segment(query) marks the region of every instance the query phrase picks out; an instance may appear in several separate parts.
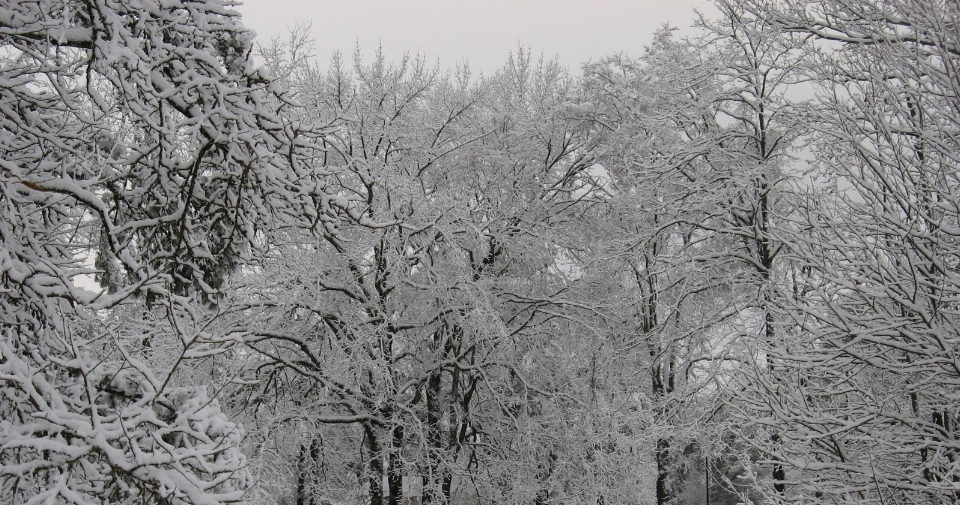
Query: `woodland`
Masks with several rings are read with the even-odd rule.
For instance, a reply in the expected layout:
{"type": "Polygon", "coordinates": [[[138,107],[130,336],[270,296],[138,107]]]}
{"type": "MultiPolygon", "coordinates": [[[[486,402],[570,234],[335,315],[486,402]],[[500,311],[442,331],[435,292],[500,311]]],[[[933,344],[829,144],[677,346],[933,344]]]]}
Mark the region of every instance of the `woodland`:
{"type": "Polygon", "coordinates": [[[960,497],[960,4],[953,0],[716,0],[718,15],[698,18],[689,36],[664,26],[639,55],[606,55],[572,71],[521,47],[491,76],[431,65],[423,55],[390,62],[380,53],[318,61],[305,28],[273,41],[256,41],[228,0],[4,0],[0,13],[0,505],[301,505],[528,504],[653,505],[814,504],[958,504],[960,497]]]}

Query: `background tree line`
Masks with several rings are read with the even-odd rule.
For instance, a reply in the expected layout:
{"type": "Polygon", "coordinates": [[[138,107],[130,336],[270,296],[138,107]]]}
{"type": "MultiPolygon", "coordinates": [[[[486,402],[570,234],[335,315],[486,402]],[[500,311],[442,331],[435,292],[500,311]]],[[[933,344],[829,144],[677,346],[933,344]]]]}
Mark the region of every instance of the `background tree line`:
{"type": "Polygon", "coordinates": [[[258,47],[265,67],[254,66],[252,36],[222,2],[90,2],[45,0],[0,6],[1,207],[0,289],[0,500],[4,503],[415,503],[905,503],[944,504],[960,502],[960,363],[957,328],[960,137],[960,8],[953,0],[828,1],[718,0],[719,17],[697,19],[695,34],[682,38],[665,26],[641,56],[612,55],[585,64],[577,75],[522,48],[490,77],[431,66],[420,56],[389,63],[380,53],[317,63],[304,29],[258,47]]]}

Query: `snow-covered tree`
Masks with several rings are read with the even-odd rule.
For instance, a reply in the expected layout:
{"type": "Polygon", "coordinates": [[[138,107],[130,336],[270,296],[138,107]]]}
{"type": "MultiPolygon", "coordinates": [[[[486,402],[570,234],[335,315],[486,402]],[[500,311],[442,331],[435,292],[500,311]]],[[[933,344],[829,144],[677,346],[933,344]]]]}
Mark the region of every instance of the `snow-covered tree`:
{"type": "MultiPolygon", "coordinates": [[[[727,337],[738,341],[740,364],[726,375],[724,396],[727,406],[721,415],[737,441],[768,438],[774,446],[779,442],[778,426],[758,422],[754,414],[741,418],[738,406],[741,400],[751,401],[755,395],[752,387],[743,387],[743,380],[753,386],[753,376],[762,375],[777,384],[786,380],[780,363],[769,355],[768,349],[780,347],[794,337],[796,327],[780,310],[782,294],[791,291],[796,276],[793,265],[782,254],[791,246],[782,238],[786,230],[792,230],[791,216],[795,211],[795,183],[804,175],[794,165],[791,151],[807,128],[791,110],[797,87],[803,81],[801,50],[804,38],[776,30],[763,19],[750,12],[740,0],[717,0],[719,18],[711,20],[701,17],[698,23],[703,31],[701,42],[707,50],[715,51],[723,93],[716,98],[717,119],[724,129],[710,155],[714,176],[704,190],[714,193],[720,213],[702,227],[727,238],[723,253],[730,267],[726,272],[726,281],[733,288],[730,302],[736,306],[736,331],[727,337]]],[[[747,469],[741,476],[756,480],[759,487],[779,497],[786,491],[786,466],[775,458],[756,458],[757,452],[742,452],[742,463],[747,469]]]]}
{"type": "Polygon", "coordinates": [[[243,430],[221,413],[217,399],[200,382],[181,380],[186,362],[227,351],[230,339],[210,330],[224,278],[247,254],[267,221],[301,220],[300,214],[328,223],[332,214],[311,161],[319,130],[307,124],[282,122],[276,112],[290,104],[248,59],[252,35],[239,24],[239,15],[222,1],[10,1],[0,7],[0,333],[0,503],[220,503],[237,501],[251,480],[239,448],[243,430]]]}
{"type": "Polygon", "coordinates": [[[784,342],[769,355],[783,367],[781,385],[756,376],[750,411],[782,434],[781,445],[757,444],[768,454],[796,470],[785,500],[800,503],[956,503],[960,496],[960,450],[957,427],[958,404],[957,257],[958,192],[957,177],[960,147],[960,84],[957,80],[957,63],[960,52],[960,9],[954,1],[835,1],[829,0],[792,3],[756,2],[749,8],[772,27],[811,38],[807,67],[818,88],[816,105],[802,111],[815,132],[813,150],[820,178],[814,182],[800,232],[789,235],[792,260],[807,270],[797,294],[785,308],[803,329],[793,341],[784,342]]]}
{"type": "MultiPolygon", "coordinates": [[[[593,419],[581,399],[589,394],[591,382],[574,349],[598,353],[603,324],[586,302],[572,295],[578,262],[590,237],[584,215],[599,202],[592,172],[592,133],[579,113],[576,86],[554,62],[538,62],[522,50],[492,78],[474,81],[463,71],[445,77],[416,59],[390,65],[380,53],[367,64],[357,55],[352,73],[336,57],[328,70],[289,74],[298,98],[338,128],[325,138],[329,170],[336,170],[339,194],[357,199],[357,210],[383,227],[345,225],[316,239],[280,231],[256,272],[245,275],[247,296],[260,309],[258,332],[247,340],[259,357],[249,361],[262,378],[260,401],[247,410],[253,414],[296,404],[297,416],[287,416],[285,428],[323,441],[316,451],[342,461],[339,470],[319,461],[305,472],[290,467],[282,487],[312,488],[328,496],[360,495],[369,503],[399,503],[405,487],[425,503],[455,502],[477,498],[508,502],[588,495],[595,501],[601,486],[582,480],[583,456],[591,452],[599,480],[626,489],[631,482],[612,475],[626,468],[604,455],[627,453],[629,443],[608,452],[605,431],[584,441],[569,427],[562,438],[557,430],[577,417],[586,425],[608,423],[609,419],[593,419]],[[341,484],[353,480],[352,491],[341,484]]],[[[607,494],[614,501],[631,494],[618,490],[607,494]]],[[[293,445],[271,450],[301,452],[293,445]]]]}
{"type": "Polygon", "coordinates": [[[669,27],[659,31],[642,61],[619,55],[606,58],[586,67],[585,83],[589,95],[598,105],[594,121],[603,134],[600,161],[610,175],[613,193],[607,205],[610,213],[601,230],[602,257],[607,259],[607,275],[618,306],[614,319],[621,319],[621,345],[634,351],[632,373],[646,385],[638,391],[645,410],[636,416],[648,420],[640,434],[652,454],[657,504],[668,503],[680,487],[680,452],[697,437],[693,405],[710,372],[695,378],[697,366],[711,367],[723,353],[710,342],[725,318],[737,313],[729,304],[717,305],[710,300],[723,292],[724,276],[716,271],[721,264],[716,234],[697,229],[717,213],[718,206],[703,192],[711,175],[708,160],[720,129],[715,120],[716,108],[714,101],[720,90],[715,65],[694,45],[674,38],[669,27]]]}
{"type": "Polygon", "coordinates": [[[698,36],[680,41],[668,27],[659,31],[643,59],[635,62],[624,56],[611,57],[587,68],[587,84],[603,106],[596,123],[609,131],[603,147],[605,165],[615,181],[618,221],[605,239],[630,276],[622,293],[633,300],[636,345],[647,350],[648,357],[638,363],[651,382],[648,397],[654,420],[650,433],[657,470],[656,495],[658,503],[674,503],[681,488],[682,462],[689,459],[691,446],[720,446],[718,405],[727,384],[743,362],[749,361],[756,342],[775,339],[771,294],[776,286],[778,245],[773,232],[784,213],[784,156],[794,134],[785,135],[782,95],[796,68],[794,46],[767,35],[734,4],[721,2],[721,20],[703,21],[698,36]]]}

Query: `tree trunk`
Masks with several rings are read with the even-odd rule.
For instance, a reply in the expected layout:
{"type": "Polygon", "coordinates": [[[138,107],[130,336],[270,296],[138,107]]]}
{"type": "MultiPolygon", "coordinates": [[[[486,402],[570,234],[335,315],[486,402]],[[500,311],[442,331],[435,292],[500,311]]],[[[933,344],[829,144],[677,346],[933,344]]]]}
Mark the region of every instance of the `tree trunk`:
{"type": "Polygon", "coordinates": [[[656,442],[656,460],[657,468],[656,497],[658,505],[666,505],[672,497],[668,484],[669,472],[670,465],[669,460],[669,456],[670,444],[668,439],[658,439],[656,442]]]}
{"type": "Polygon", "coordinates": [[[442,450],[443,434],[441,428],[441,412],[440,395],[442,380],[442,371],[438,369],[432,372],[427,381],[426,392],[427,428],[428,456],[427,471],[423,477],[423,504],[444,503],[444,497],[437,494],[437,489],[432,485],[431,478],[435,478],[440,470],[436,460],[442,450]]]}
{"type": "Polygon", "coordinates": [[[389,455],[389,467],[387,471],[388,488],[389,494],[388,505],[401,505],[403,498],[402,482],[403,474],[402,456],[401,452],[403,443],[403,425],[397,425],[392,432],[392,450],[389,455]]]}
{"type": "Polygon", "coordinates": [[[320,441],[319,437],[313,437],[310,442],[308,452],[308,445],[301,443],[299,452],[296,501],[296,505],[315,505],[315,492],[309,484],[320,460],[320,441]],[[310,465],[307,465],[308,456],[310,465]]]}
{"type": "Polygon", "coordinates": [[[383,465],[380,458],[380,451],[379,445],[376,441],[374,430],[368,423],[364,427],[366,444],[368,451],[368,485],[369,501],[370,505],[383,505],[383,465]]]}

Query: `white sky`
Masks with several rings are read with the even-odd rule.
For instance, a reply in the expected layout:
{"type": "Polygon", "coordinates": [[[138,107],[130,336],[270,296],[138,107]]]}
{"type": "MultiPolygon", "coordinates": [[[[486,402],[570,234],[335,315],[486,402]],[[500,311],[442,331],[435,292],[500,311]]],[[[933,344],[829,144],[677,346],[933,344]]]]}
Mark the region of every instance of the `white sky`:
{"type": "Polygon", "coordinates": [[[493,73],[520,44],[548,58],[559,57],[561,63],[575,73],[585,60],[619,52],[639,56],[650,41],[655,30],[665,23],[681,28],[689,28],[695,17],[692,9],[696,8],[709,15],[715,11],[709,0],[242,0],[244,4],[236,8],[242,13],[244,24],[257,32],[259,38],[266,39],[286,35],[289,27],[299,22],[312,22],[315,54],[324,65],[338,48],[349,62],[358,41],[365,57],[370,57],[381,43],[388,60],[397,61],[405,51],[423,53],[430,63],[439,59],[444,69],[468,61],[474,72],[493,73]]]}

